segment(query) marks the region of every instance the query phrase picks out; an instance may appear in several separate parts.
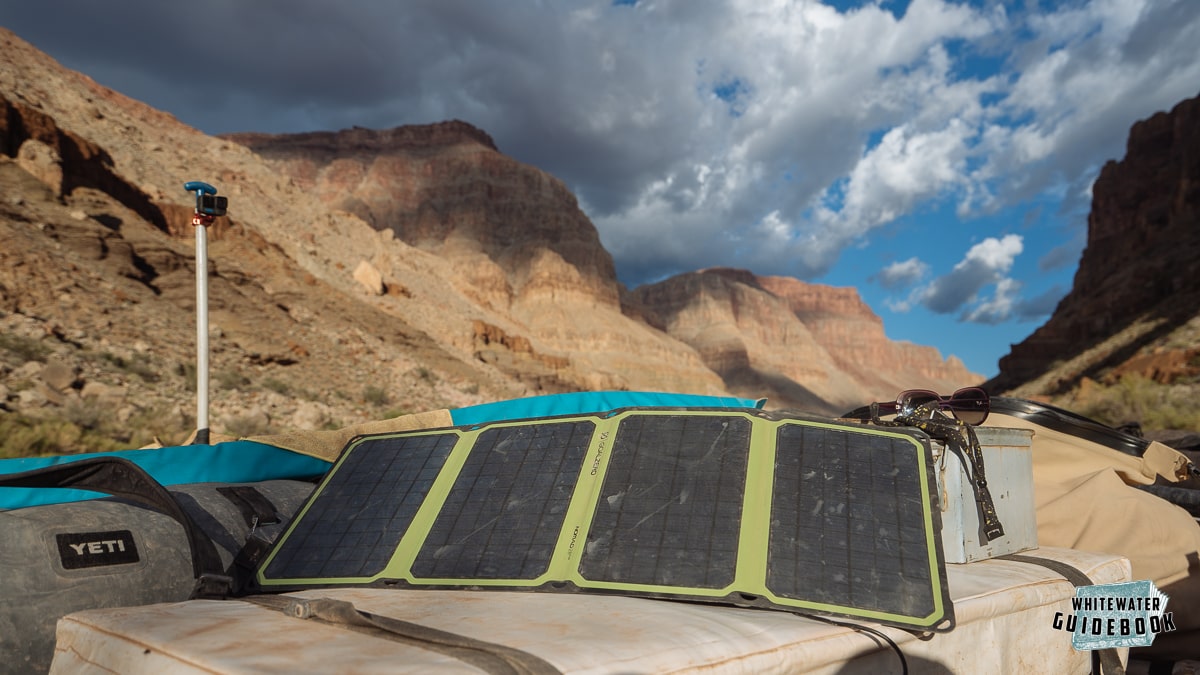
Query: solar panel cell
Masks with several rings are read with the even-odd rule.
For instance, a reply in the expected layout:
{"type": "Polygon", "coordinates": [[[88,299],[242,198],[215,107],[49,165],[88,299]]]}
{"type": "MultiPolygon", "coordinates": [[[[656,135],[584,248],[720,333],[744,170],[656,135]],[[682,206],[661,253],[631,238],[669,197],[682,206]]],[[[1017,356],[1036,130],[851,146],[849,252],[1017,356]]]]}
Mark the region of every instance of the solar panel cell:
{"type": "Polygon", "coordinates": [[[919,473],[909,468],[919,466],[918,446],[901,438],[849,433],[841,430],[784,423],[777,434],[767,588],[782,597],[842,607],[856,607],[909,616],[934,613],[936,599],[931,585],[930,560],[931,541],[923,524],[926,513],[921,502],[910,497],[920,494],[919,473]]]}
{"type": "Polygon", "coordinates": [[[751,426],[749,419],[723,416],[644,415],[624,418],[617,429],[603,485],[579,570],[584,579],[656,586],[677,585],[720,589],[732,583],[736,569],[736,548],[740,526],[751,426]]]}
{"type": "Polygon", "coordinates": [[[595,426],[591,421],[496,427],[483,431],[478,437],[411,569],[416,578],[439,579],[534,579],[545,573],[552,557],[574,487],[595,426]]]}
{"type": "Polygon", "coordinates": [[[270,576],[301,579],[374,576],[384,569],[458,439],[457,433],[385,438],[346,456],[305,510],[316,514],[316,518],[299,518],[287,538],[290,544],[278,548],[264,572],[270,576]]]}

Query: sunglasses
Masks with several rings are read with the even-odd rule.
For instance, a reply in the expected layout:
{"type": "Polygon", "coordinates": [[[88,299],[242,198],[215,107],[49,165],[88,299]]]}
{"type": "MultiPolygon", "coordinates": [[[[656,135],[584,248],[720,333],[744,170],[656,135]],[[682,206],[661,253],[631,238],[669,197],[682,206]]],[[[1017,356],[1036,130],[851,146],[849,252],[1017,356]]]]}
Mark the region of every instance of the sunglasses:
{"type": "Polygon", "coordinates": [[[958,390],[948,396],[942,396],[932,390],[907,390],[900,393],[894,402],[885,402],[876,404],[880,414],[892,413],[904,416],[911,416],[924,406],[936,405],[938,409],[949,412],[960,421],[973,426],[981,425],[988,416],[990,409],[990,400],[988,394],[980,387],[966,387],[958,390]]]}

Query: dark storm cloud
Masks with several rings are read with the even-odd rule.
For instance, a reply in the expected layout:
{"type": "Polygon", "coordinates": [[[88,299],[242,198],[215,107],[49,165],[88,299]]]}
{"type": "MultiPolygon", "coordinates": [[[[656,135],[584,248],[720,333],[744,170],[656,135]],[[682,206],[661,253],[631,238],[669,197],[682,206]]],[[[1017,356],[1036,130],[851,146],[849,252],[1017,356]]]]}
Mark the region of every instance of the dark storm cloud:
{"type": "MultiPolygon", "coordinates": [[[[188,110],[172,103],[177,100],[209,99],[219,101],[233,91],[250,91],[267,107],[292,105],[301,102],[323,102],[338,106],[375,105],[405,82],[406,69],[394,45],[385,39],[389,27],[398,25],[398,8],[380,16],[370,12],[344,12],[339,4],[304,0],[240,2],[179,3],[142,0],[102,3],[79,0],[63,0],[43,3],[13,3],[1,15],[5,24],[34,44],[57,55],[65,65],[87,71],[100,69],[115,80],[103,83],[127,93],[122,73],[139,72],[143,83],[154,82],[159,90],[140,92],[149,103],[186,114],[188,110]],[[69,21],[53,21],[53,17],[72,17],[69,21]]],[[[246,123],[242,120],[213,120],[233,127],[246,123]]],[[[229,130],[224,128],[202,128],[210,133],[229,130]]]]}
{"type": "MultiPolygon", "coordinates": [[[[722,264],[814,279],[830,269],[844,250],[939,198],[960,201],[966,214],[1001,209],[1035,195],[1060,194],[1069,214],[1086,210],[1091,180],[1101,163],[1119,153],[1130,122],[1195,94],[1200,71],[1193,49],[1200,40],[1200,2],[1159,0],[1140,9],[1127,2],[1005,5],[924,0],[900,6],[860,3],[849,13],[809,0],[770,4],[753,0],[622,2],[581,0],[508,2],[475,0],[224,0],[172,1],[14,0],[0,4],[0,23],[68,65],[209,133],[237,131],[289,132],[362,126],[381,128],[459,118],[486,130],[504,153],[556,175],[579,197],[626,278],[722,264]],[[993,72],[975,72],[962,54],[984,55],[993,72]]],[[[951,313],[979,290],[980,268],[968,268],[935,282],[925,303],[931,310],[951,313]]]]}
{"type": "Polygon", "coordinates": [[[1071,267],[1078,263],[1085,244],[1083,235],[1078,235],[1066,242],[1049,250],[1038,261],[1038,269],[1044,272],[1071,267]]]}
{"type": "Polygon", "coordinates": [[[331,3],[324,0],[270,0],[181,3],[137,0],[115,3],[67,0],[51,3],[7,3],[0,11],[0,22],[69,66],[92,74],[101,83],[160,108],[209,133],[240,131],[289,132],[361,126],[381,128],[459,118],[488,130],[504,152],[561,176],[599,215],[619,210],[635,197],[641,186],[671,163],[670,154],[689,147],[687,128],[668,121],[660,109],[655,119],[639,122],[630,113],[673,104],[691,85],[686,77],[664,84],[661,58],[658,70],[647,70],[644,58],[654,58],[655,37],[648,26],[627,22],[623,32],[608,35],[588,29],[589,16],[572,17],[571,5],[451,1],[331,3]],[[54,16],[72,16],[70,23],[55,21],[54,16]]]}

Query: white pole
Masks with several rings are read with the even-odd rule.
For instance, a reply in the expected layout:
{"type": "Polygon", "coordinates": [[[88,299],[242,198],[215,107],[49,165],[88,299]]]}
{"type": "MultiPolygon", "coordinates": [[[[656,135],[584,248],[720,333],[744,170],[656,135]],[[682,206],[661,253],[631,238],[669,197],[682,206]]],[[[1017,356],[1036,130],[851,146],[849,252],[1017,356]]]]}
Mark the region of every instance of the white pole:
{"type": "Polygon", "coordinates": [[[184,189],[196,195],[196,208],[191,222],[195,229],[197,342],[197,413],[196,432],[193,443],[208,445],[210,437],[208,411],[209,385],[209,351],[207,265],[207,226],[211,224],[216,216],[225,214],[226,199],[215,197],[217,189],[201,181],[191,181],[184,184],[184,189]]]}
{"type": "Polygon", "coordinates": [[[209,390],[209,349],[207,271],[207,250],[206,225],[195,226],[196,256],[196,301],[197,323],[197,428],[195,444],[209,444],[208,400],[209,390]]]}

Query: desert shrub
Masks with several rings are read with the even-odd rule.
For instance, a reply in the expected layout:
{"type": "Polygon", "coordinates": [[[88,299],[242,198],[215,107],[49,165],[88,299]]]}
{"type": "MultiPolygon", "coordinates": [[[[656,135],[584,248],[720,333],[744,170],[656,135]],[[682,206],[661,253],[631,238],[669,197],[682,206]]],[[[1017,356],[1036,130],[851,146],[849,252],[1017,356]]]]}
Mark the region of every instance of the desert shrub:
{"type": "Polygon", "coordinates": [[[121,370],[136,375],[145,382],[150,383],[158,382],[160,378],[159,370],[152,362],[149,356],[137,354],[127,359],[105,351],[100,356],[121,370]]]}
{"type": "Polygon", "coordinates": [[[410,414],[411,411],[406,407],[396,407],[390,408],[383,413],[380,419],[391,419],[410,414]]]}
{"type": "Polygon", "coordinates": [[[195,390],[197,383],[197,371],[196,364],[191,362],[177,363],[174,369],[175,374],[186,381],[188,389],[195,390]]]}
{"type": "Polygon", "coordinates": [[[231,417],[224,421],[225,433],[239,438],[266,435],[272,432],[270,425],[262,416],[250,415],[231,417]]]}
{"type": "Polygon", "coordinates": [[[213,375],[212,380],[219,390],[240,390],[250,385],[251,381],[242,374],[236,371],[219,371],[213,375]]]}
{"type": "Polygon", "coordinates": [[[16,357],[19,362],[38,361],[44,361],[51,353],[51,349],[39,340],[18,335],[5,333],[0,335],[0,349],[7,352],[16,357]]]}
{"type": "Polygon", "coordinates": [[[63,409],[63,417],[68,421],[84,430],[99,431],[113,418],[113,411],[99,405],[92,401],[75,400],[68,403],[63,409]]]}
{"type": "Polygon", "coordinates": [[[86,429],[63,417],[47,418],[34,418],[17,413],[0,414],[0,458],[12,458],[59,454],[73,454],[116,450],[125,447],[114,439],[93,429],[86,429]]]}
{"type": "Polygon", "coordinates": [[[165,406],[137,410],[116,433],[117,437],[125,443],[124,447],[135,448],[142,447],[158,442],[165,446],[181,445],[186,439],[194,426],[194,420],[180,413],[176,408],[165,406]]]}
{"type": "Polygon", "coordinates": [[[1196,391],[1190,386],[1164,385],[1138,374],[1126,374],[1113,386],[1093,391],[1075,407],[1082,414],[1115,427],[1130,422],[1139,422],[1144,429],[1165,430],[1169,429],[1200,431],[1200,410],[1194,405],[1196,391]]]}
{"type": "Polygon", "coordinates": [[[291,386],[287,383],[275,378],[268,378],[263,381],[262,386],[266,389],[284,396],[291,396],[292,392],[291,386]]]}
{"type": "Polygon", "coordinates": [[[363,395],[363,400],[367,403],[376,407],[385,407],[390,401],[390,397],[386,389],[372,385],[369,385],[364,388],[363,395]]]}

